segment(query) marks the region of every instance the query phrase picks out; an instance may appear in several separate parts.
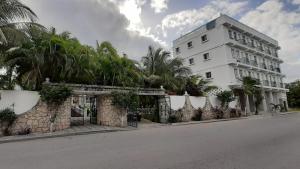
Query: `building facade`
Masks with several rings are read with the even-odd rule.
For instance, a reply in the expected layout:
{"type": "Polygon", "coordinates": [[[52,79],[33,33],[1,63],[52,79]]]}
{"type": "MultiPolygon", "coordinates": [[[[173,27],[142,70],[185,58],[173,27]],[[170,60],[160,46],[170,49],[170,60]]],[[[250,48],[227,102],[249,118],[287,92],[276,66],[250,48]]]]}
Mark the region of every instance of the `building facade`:
{"type": "MultiPolygon", "coordinates": [[[[260,106],[260,111],[267,112],[271,111],[272,107],[271,104],[283,104],[287,109],[287,104],[286,91],[283,80],[285,76],[281,71],[280,65],[284,62],[278,57],[278,51],[280,48],[277,41],[226,15],[221,15],[220,17],[184,35],[173,41],[173,50],[174,56],[179,57],[184,59],[184,64],[190,67],[193,73],[201,76],[210,81],[212,85],[215,85],[224,90],[233,89],[241,89],[242,83],[241,79],[246,76],[249,76],[258,80],[262,89],[263,102],[260,106]]],[[[250,97],[244,106],[250,112],[254,112],[254,98],[250,97]]]]}

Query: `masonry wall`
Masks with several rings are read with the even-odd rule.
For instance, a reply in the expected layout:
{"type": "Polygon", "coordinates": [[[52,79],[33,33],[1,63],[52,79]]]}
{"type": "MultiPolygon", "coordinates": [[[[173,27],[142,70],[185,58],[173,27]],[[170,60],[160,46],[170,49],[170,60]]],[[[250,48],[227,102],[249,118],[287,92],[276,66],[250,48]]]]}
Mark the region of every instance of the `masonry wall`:
{"type": "MultiPolygon", "coordinates": [[[[31,110],[18,116],[17,120],[14,122],[11,129],[13,134],[16,134],[26,128],[30,128],[33,133],[40,132],[44,133],[46,132],[50,132],[50,123],[51,125],[50,118],[54,116],[54,111],[49,108],[46,103],[40,100],[31,110]]],[[[69,98],[60,106],[56,109],[57,113],[57,116],[55,122],[53,126],[54,131],[57,131],[65,129],[70,127],[71,109],[71,105],[70,98],[69,98]]]]}
{"type": "Polygon", "coordinates": [[[126,127],[127,125],[127,113],[125,109],[121,109],[117,107],[112,104],[112,96],[102,95],[97,97],[97,124],[106,126],[119,127],[126,127]]]}

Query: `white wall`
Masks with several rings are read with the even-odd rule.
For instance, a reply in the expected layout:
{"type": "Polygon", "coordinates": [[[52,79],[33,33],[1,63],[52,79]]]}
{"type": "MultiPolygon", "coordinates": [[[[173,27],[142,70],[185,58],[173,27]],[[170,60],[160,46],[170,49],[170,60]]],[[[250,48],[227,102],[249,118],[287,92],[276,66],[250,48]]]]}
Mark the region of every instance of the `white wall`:
{"type": "Polygon", "coordinates": [[[8,90],[0,90],[1,99],[0,100],[0,110],[7,108],[15,109],[14,110],[16,114],[21,114],[26,112],[33,108],[37,103],[40,98],[40,96],[38,92],[32,91],[26,91],[8,90]]]}

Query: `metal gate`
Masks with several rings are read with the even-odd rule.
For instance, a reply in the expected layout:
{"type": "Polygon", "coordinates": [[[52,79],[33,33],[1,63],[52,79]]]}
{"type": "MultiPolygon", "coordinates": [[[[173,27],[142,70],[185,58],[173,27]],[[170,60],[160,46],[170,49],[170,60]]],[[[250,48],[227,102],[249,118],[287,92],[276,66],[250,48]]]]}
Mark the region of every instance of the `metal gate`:
{"type": "Polygon", "coordinates": [[[127,125],[132,127],[136,127],[137,129],[138,125],[138,113],[136,112],[128,112],[127,117],[127,125]]]}
{"type": "Polygon", "coordinates": [[[90,97],[90,124],[97,124],[97,109],[96,104],[97,98],[95,97],[90,97]]]}

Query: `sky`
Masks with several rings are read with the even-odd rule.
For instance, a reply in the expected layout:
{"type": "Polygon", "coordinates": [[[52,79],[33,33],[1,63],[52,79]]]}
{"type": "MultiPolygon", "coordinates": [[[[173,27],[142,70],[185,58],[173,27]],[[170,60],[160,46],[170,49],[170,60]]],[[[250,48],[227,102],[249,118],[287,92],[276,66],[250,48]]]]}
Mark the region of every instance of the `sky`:
{"type": "Polygon", "coordinates": [[[118,50],[120,54],[126,53],[131,58],[137,60],[146,55],[148,46],[162,47],[168,50],[172,50],[172,41],[182,35],[217,17],[222,13],[230,16],[277,40],[282,49],[279,52],[279,57],[285,61],[282,65],[283,73],[287,74],[286,81],[290,82],[300,78],[300,0],[212,0],[20,0],[36,12],[39,18],[39,22],[48,27],[55,27],[59,31],[69,31],[83,43],[90,45],[95,46],[96,41],[110,41],[118,50]]]}

